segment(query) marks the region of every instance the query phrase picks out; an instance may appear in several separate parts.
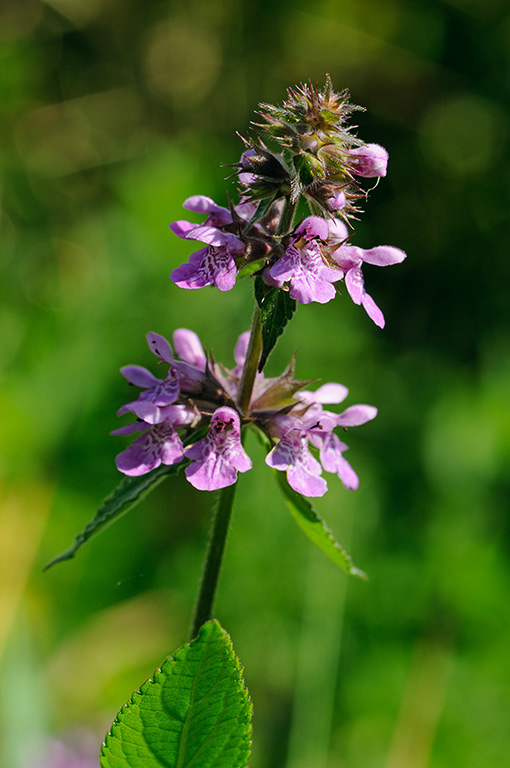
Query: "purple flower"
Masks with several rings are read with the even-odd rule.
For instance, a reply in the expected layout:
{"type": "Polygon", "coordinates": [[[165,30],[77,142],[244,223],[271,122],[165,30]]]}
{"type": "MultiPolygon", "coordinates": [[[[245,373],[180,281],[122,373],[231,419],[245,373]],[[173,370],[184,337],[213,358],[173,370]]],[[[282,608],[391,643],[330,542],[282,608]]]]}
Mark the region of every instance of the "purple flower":
{"type": "Polygon", "coordinates": [[[173,335],[173,340],[176,352],[182,360],[176,360],[174,364],[176,369],[178,370],[181,390],[191,393],[198,393],[204,380],[207,363],[207,359],[200,341],[197,334],[188,329],[180,328],[175,331],[173,335]]]}
{"type": "Polygon", "coordinates": [[[343,272],[339,269],[328,267],[323,260],[319,245],[318,240],[326,241],[329,233],[328,224],[324,219],[316,216],[310,216],[303,221],[296,231],[295,235],[283,256],[269,269],[269,277],[281,285],[285,282],[289,283],[291,297],[304,304],[313,302],[326,303],[335,297],[335,290],[332,284],[343,277],[343,272]]]}
{"type": "Polygon", "coordinates": [[[170,278],[176,285],[189,289],[198,289],[214,283],[222,291],[231,290],[234,286],[236,278],[236,268],[234,257],[241,255],[244,249],[244,243],[235,235],[210,226],[194,226],[183,233],[182,222],[177,222],[170,226],[174,232],[185,239],[196,240],[206,243],[207,246],[192,254],[188,263],[183,264],[172,271],[170,278]]]}
{"type": "Polygon", "coordinates": [[[337,474],[344,486],[348,490],[356,490],[359,485],[359,478],[349,463],[342,455],[344,451],[348,450],[348,446],[340,440],[334,432],[327,432],[323,437],[319,444],[320,450],[320,460],[324,469],[328,472],[337,474]]]}
{"type": "Polygon", "coordinates": [[[209,197],[202,195],[196,195],[188,198],[184,201],[183,206],[185,209],[202,214],[207,214],[207,217],[203,224],[208,226],[219,227],[232,224],[232,216],[230,210],[224,207],[218,205],[209,197]]]}
{"type": "Polygon", "coordinates": [[[286,471],[289,484],[297,491],[307,496],[321,496],[327,491],[326,481],[319,477],[322,467],[325,471],[337,474],[347,489],[354,490],[359,486],[358,477],[343,455],[348,448],[333,431],[337,427],[346,427],[362,425],[377,416],[377,409],[367,405],[355,405],[338,414],[323,409],[322,405],[342,402],[349,392],[342,384],[330,383],[321,386],[317,391],[302,391],[296,394],[300,402],[287,414],[276,413],[268,425],[269,433],[280,441],[266,457],[266,463],[277,470],[286,471]],[[320,451],[320,465],[309,451],[309,442],[320,451]]]}
{"type": "Polygon", "coordinates": [[[388,159],[388,153],[382,146],[375,144],[367,144],[348,151],[353,163],[352,171],[358,175],[364,177],[382,177],[386,176],[388,159]]]}
{"type": "Polygon", "coordinates": [[[326,200],[326,205],[327,209],[331,212],[335,212],[342,209],[346,203],[346,198],[345,194],[341,189],[332,193],[326,200]]]}
{"type": "Polygon", "coordinates": [[[208,433],[203,439],[185,449],[185,456],[193,461],[185,470],[186,476],[190,483],[199,490],[216,490],[234,484],[237,479],[237,471],[245,472],[252,468],[252,463],[241,444],[240,420],[236,411],[229,407],[220,407],[213,413],[208,433]]]}
{"type": "Polygon", "coordinates": [[[282,471],[286,471],[287,478],[290,485],[294,490],[307,496],[314,497],[325,495],[327,488],[327,482],[321,477],[322,469],[319,463],[308,450],[309,436],[298,420],[286,417],[294,423],[283,435],[278,444],[270,451],[265,460],[269,467],[282,471]]]}
{"type": "MultiPolygon", "coordinates": [[[[162,464],[173,465],[186,458],[192,461],[185,470],[188,481],[199,490],[215,490],[234,484],[238,473],[249,470],[252,464],[241,443],[241,416],[233,405],[236,401],[249,343],[249,332],[241,334],[234,350],[235,368],[229,369],[206,357],[198,336],[189,329],[176,329],[173,336],[174,346],[181,359],[175,359],[171,344],[162,336],[153,332],[147,335],[148,345],[160,360],[176,370],[180,389],[175,401],[168,403],[165,382],[155,378],[146,369],[130,366],[122,371],[132,383],[147,387],[138,399],[120,409],[121,414],[130,410],[137,418],[136,422],[115,430],[112,434],[127,435],[136,432],[142,433],[116,459],[119,471],[132,476],[144,475],[162,464]],[[207,436],[184,448],[178,430],[187,427],[188,441],[196,432],[191,431],[209,422],[207,436]]],[[[256,375],[249,409],[244,422],[255,426],[271,437],[274,446],[266,458],[267,465],[287,473],[288,482],[294,490],[307,496],[322,496],[327,490],[326,481],[320,476],[323,470],[336,473],[347,489],[356,489],[359,482],[356,474],[343,455],[349,447],[334,433],[335,429],[361,425],[374,418],[378,411],[369,405],[352,405],[339,414],[326,410],[323,406],[342,403],[348,394],[347,388],[332,381],[313,391],[302,389],[308,382],[294,379],[294,362],[279,377],[265,379],[263,372],[256,375]],[[310,451],[310,447],[319,453],[320,463],[310,451]]],[[[335,231],[343,242],[343,225],[335,231]]],[[[315,225],[313,221],[308,224],[313,232],[315,225]]]]}
{"type": "Polygon", "coordinates": [[[169,406],[158,408],[156,413],[147,407],[146,403],[140,403],[134,408],[135,414],[144,421],[115,430],[112,434],[126,434],[136,429],[144,432],[138,439],[116,457],[117,468],[126,475],[137,476],[145,474],[156,468],[161,464],[170,465],[180,462],[184,456],[182,443],[177,433],[176,429],[191,423],[196,415],[187,406],[169,406]]]}
{"type": "Polygon", "coordinates": [[[315,407],[308,410],[306,414],[307,420],[304,425],[313,445],[320,450],[320,461],[325,471],[337,474],[344,485],[348,490],[356,490],[359,485],[359,478],[347,460],[343,456],[343,454],[349,447],[337,437],[333,430],[337,426],[344,428],[354,426],[359,426],[375,418],[377,411],[376,407],[365,405],[357,405],[349,407],[339,415],[326,411],[319,412],[320,407],[317,402],[315,407]]]}
{"type": "Polygon", "coordinates": [[[171,346],[167,340],[158,334],[152,332],[146,335],[149,347],[162,361],[169,364],[169,369],[165,378],[160,380],[144,367],[132,365],[121,368],[121,372],[130,384],[144,388],[137,400],[122,406],[117,415],[121,415],[129,411],[134,411],[135,404],[142,402],[152,404],[154,408],[158,406],[165,406],[174,402],[178,398],[180,387],[180,378],[178,369],[175,363],[171,346]]]}
{"type": "Polygon", "coordinates": [[[348,292],[354,302],[359,305],[361,304],[375,324],[383,329],[385,322],[383,314],[370,295],[365,292],[363,275],[361,269],[363,262],[379,266],[385,266],[402,262],[406,258],[406,254],[400,249],[389,246],[380,246],[365,250],[355,246],[347,245],[342,245],[332,252],[332,259],[345,271],[345,284],[348,292]]]}

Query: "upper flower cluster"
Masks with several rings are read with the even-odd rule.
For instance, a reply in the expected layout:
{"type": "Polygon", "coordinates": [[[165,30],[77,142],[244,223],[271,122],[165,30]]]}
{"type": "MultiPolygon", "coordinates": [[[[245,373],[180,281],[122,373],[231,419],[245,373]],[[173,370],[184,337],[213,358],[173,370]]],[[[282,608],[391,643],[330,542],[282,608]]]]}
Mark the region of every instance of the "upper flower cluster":
{"type": "Polygon", "coordinates": [[[351,406],[339,414],[324,409],[324,405],[342,403],[349,391],[340,384],[325,384],[314,392],[304,389],[309,382],[294,380],[294,363],[279,377],[267,378],[261,373],[256,375],[248,411],[244,414],[237,404],[248,346],[249,332],[240,336],[234,351],[236,366],[230,370],[207,358],[196,334],[186,329],[178,329],[173,336],[177,359],[169,342],[159,334],[149,333],[147,338],[150,349],[167,366],[166,375],[161,380],[141,366],[127,366],[120,370],[130,383],[141,388],[139,396],[119,409],[119,415],[130,412],[138,418],[136,422],[116,430],[115,434],[142,433],[133,443],[117,457],[117,468],[125,474],[135,476],[145,474],[161,464],[172,465],[188,459],[185,474],[190,483],[200,490],[214,490],[236,483],[237,473],[249,470],[253,464],[241,444],[241,428],[246,425],[254,426],[268,443],[267,465],[286,472],[289,483],[295,490],[308,496],[322,496],[327,490],[327,483],[321,476],[323,470],[337,474],[346,488],[354,490],[358,485],[357,475],[343,455],[348,447],[335,433],[334,429],[360,425],[374,418],[377,412],[374,407],[366,405],[351,406]],[[310,451],[310,447],[318,452],[320,462],[310,451]]]}
{"type": "Polygon", "coordinates": [[[173,270],[171,280],[180,287],[194,289],[213,284],[223,291],[232,290],[237,278],[247,275],[260,275],[268,285],[290,292],[291,297],[301,303],[329,302],[336,294],[335,284],[344,279],[347,291],[355,303],[363,306],[373,321],[380,327],[384,326],[383,313],[365,290],[362,272],[362,264],[385,266],[403,261],[406,253],[392,246],[380,246],[364,249],[351,244],[351,218],[360,211],[356,202],[367,195],[359,185],[362,179],[386,176],[388,155],[384,148],[375,144],[365,144],[352,133],[346,121],[355,107],[349,103],[347,92],[334,93],[329,78],[323,91],[307,84],[289,92],[289,98],[281,108],[262,104],[259,113],[265,121],[256,126],[261,135],[245,141],[247,147],[237,167],[241,196],[239,204],[223,208],[204,195],[195,195],[184,202],[184,208],[207,216],[201,225],[180,219],[169,226],[182,239],[201,242],[202,247],[191,255],[188,262],[173,270]],[[297,202],[301,197],[306,201],[312,213],[298,224],[293,221],[297,202]],[[270,149],[265,140],[277,146],[270,149]]]}
{"type": "MultiPolygon", "coordinates": [[[[352,113],[363,109],[349,102],[348,90],[336,94],[328,75],[325,86],[322,90],[310,83],[288,90],[288,98],[281,107],[267,104],[260,105],[258,114],[264,122],[253,124],[260,135],[246,144],[250,145],[252,154],[244,157],[244,168],[250,167],[260,177],[246,186],[255,186],[255,197],[261,196],[268,165],[267,158],[268,149],[260,136],[277,144],[281,150],[280,164],[288,170],[287,181],[291,189],[291,197],[295,200],[302,194],[309,200],[314,208],[320,207],[324,213],[339,211],[344,218],[358,212],[357,200],[366,196],[358,183],[358,177],[381,177],[386,175],[388,155],[384,148],[375,144],[366,144],[355,135],[348,121],[352,113]]],[[[249,187],[245,194],[253,194],[249,187]]],[[[286,194],[284,187],[279,193],[286,194]]]]}
{"type": "MultiPolygon", "coordinates": [[[[274,219],[255,225],[259,234],[258,249],[254,249],[252,236],[251,251],[257,250],[258,258],[254,268],[260,268],[264,281],[269,285],[288,290],[292,298],[303,304],[314,302],[326,303],[337,295],[333,284],[344,279],[347,291],[355,303],[363,306],[371,319],[380,327],[384,326],[384,314],[365,290],[362,269],[364,263],[380,266],[386,266],[402,262],[406,255],[402,250],[391,246],[379,246],[366,250],[348,243],[349,235],[345,222],[338,218],[325,219],[318,216],[309,216],[286,238],[274,237],[271,243],[271,229],[274,219]]],[[[203,226],[184,221],[176,221],[171,225],[172,231],[182,238],[201,241],[207,245],[191,256],[189,262],[173,270],[171,280],[182,288],[200,288],[214,283],[222,291],[233,289],[238,272],[247,264],[245,241],[231,231],[234,227],[232,214],[205,196],[196,196],[184,201],[185,208],[209,214],[203,226]],[[218,211],[222,213],[223,224],[218,223],[218,211]]],[[[233,213],[243,222],[255,207],[251,202],[233,208],[233,213]]]]}

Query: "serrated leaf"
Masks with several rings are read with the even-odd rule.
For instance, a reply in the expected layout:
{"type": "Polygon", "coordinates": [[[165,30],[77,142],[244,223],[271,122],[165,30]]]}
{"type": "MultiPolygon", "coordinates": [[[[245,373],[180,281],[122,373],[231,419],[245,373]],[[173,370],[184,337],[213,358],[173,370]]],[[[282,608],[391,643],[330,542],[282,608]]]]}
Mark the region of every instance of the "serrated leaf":
{"type": "Polygon", "coordinates": [[[245,768],[249,754],[251,735],[251,704],[242,676],[242,670],[229,637],[216,620],[204,624],[195,640],[181,648],[163,664],[120,711],[101,750],[100,768],[245,768]]]}
{"type": "Polygon", "coordinates": [[[287,507],[298,524],[307,536],[322,552],[347,573],[366,579],[366,574],[354,566],[351,558],[337,541],[322,519],[314,509],[309,501],[303,496],[291,488],[283,472],[275,470],[276,478],[287,507]]]}
{"type": "Polygon", "coordinates": [[[183,462],[170,466],[162,465],[148,474],[138,477],[126,477],[103,502],[98,509],[94,518],[88,523],[83,531],[77,535],[72,546],[56,557],[43,567],[44,571],[58,563],[73,558],[77,552],[84,544],[110,524],[117,520],[136,505],[166,477],[177,474],[181,468],[185,467],[189,462],[183,462]]]}
{"type": "Polygon", "coordinates": [[[291,298],[289,293],[281,289],[267,286],[261,278],[257,277],[255,281],[255,296],[261,311],[262,335],[262,352],[258,367],[259,373],[263,370],[269,355],[275,345],[278,338],[283,332],[285,326],[292,316],[296,308],[296,301],[291,298]]]}

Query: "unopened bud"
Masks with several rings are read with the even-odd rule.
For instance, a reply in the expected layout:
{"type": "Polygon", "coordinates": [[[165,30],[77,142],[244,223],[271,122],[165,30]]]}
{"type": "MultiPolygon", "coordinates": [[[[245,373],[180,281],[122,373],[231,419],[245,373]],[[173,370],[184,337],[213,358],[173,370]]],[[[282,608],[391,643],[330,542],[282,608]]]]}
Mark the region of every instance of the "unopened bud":
{"type": "Polygon", "coordinates": [[[387,151],[381,146],[376,144],[367,144],[348,151],[352,162],[352,171],[358,175],[364,177],[384,177],[387,171],[388,155],[387,151]]]}

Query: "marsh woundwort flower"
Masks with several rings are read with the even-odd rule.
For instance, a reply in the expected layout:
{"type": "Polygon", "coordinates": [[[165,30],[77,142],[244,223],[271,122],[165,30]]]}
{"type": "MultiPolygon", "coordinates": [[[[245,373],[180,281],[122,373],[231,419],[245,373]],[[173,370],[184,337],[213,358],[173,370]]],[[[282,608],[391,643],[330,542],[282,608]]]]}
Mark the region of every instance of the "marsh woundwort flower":
{"type": "Polygon", "coordinates": [[[169,226],[182,239],[204,243],[204,247],[192,254],[187,262],[172,270],[171,280],[180,287],[190,289],[214,285],[223,291],[231,290],[239,277],[261,275],[268,285],[289,292],[291,297],[302,304],[330,302],[338,292],[334,285],[344,279],[347,291],[355,303],[362,305],[371,319],[382,328],[384,324],[383,314],[370,295],[365,292],[361,267],[363,263],[385,266],[402,262],[406,254],[398,248],[382,246],[365,250],[351,244],[354,220],[362,213],[358,203],[368,195],[359,183],[365,179],[383,177],[387,174],[388,153],[381,145],[361,142],[349,125],[350,114],[359,108],[350,104],[348,92],[334,93],[329,78],[323,90],[310,84],[289,90],[288,99],[281,108],[262,104],[259,112],[262,122],[254,125],[260,135],[244,140],[246,147],[237,166],[240,201],[226,209],[204,195],[194,195],[184,202],[184,208],[207,217],[199,224],[180,219],[169,226]],[[307,202],[312,214],[297,222],[287,216],[288,206],[294,206],[301,197],[307,202]]]}
{"type": "Polygon", "coordinates": [[[172,380],[178,380],[178,391],[167,396],[151,373],[136,366],[128,366],[128,380],[146,388],[137,399],[119,409],[119,414],[133,413],[138,421],[114,431],[115,435],[142,432],[135,441],[117,457],[117,468],[127,475],[140,476],[163,464],[170,465],[188,461],[185,472],[188,481],[200,490],[216,490],[235,483],[239,472],[247,472],[253,464],[241,444],[241,427],[249,425],[259,431],[271,448],[265,462],[274,469],[285,471],[290,484],[295,490],[308,496],[321,496],[327,491],[326,481],[320,476],[323,470],[337,474],[347,489],[355,490],[359,479],[343,455],[348,446],[335,435],[334,429],[361,425],[374,418],[378,410],[368,405],[352,406],[339,414],[323,409],[324,404],[340,404],[349,392],[343,385],[331,383],[322,386],[314,392],[303,388],[310,382],[294,380],[294,362],[280,377],[266,378],[262,372],[256,375],[248,413],[242,414],[237,404],[240,383],[246,358],[249,333],[239,336],[234,355],[236,364],[232,370],[218,364],[212,359],[208,359],[196,334],[186,329],[179,329],[173,334],[174,345],[181,359],[175,357],[170,343],[162,336],[151,332],[147,337],[150,349],[173,371],[172,380]],[[319,461],[310,451],[310,447],[319,453],[319,461]]]}

